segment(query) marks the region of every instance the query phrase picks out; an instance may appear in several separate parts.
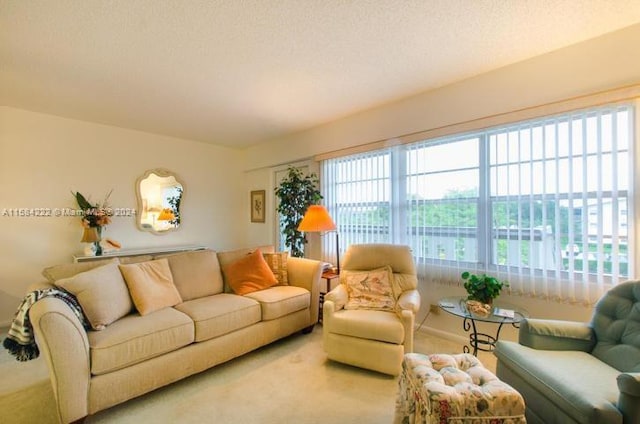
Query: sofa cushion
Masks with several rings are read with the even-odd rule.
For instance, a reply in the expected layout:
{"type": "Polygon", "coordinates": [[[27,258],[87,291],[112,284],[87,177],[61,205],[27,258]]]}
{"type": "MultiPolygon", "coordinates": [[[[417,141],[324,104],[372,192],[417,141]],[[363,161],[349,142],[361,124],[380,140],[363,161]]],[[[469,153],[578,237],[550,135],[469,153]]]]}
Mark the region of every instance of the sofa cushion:
{"type": "Polygon", "coordinates": [[[85,262],[62,264],[49,267],[43,269],[42,274],[49,282],[53,283],[60,279],[71,277],[81,272],[84,272],[100,266],[103,266],[110,263],[119,263],[118,258],[107,258],[103,259],[98,259],[85,262]]]}
{"type": "Polygon", "coordinates": [[[310,292],[306,289],[294,286],[275,286],[270,288],[251,293],[244,296],[255,300],[259,302],[262,310],[262,320],[272,320],[309,307],[310,305],[310,292]]]}
{"type": "Polygon", "coordinates": [[[619,394],[616,379],[620,372],[588,353],[577,351],[557,351],[533,349],[514,342],[499,341],[495,354],[511,371],[520,377],[577,422],[584,423],[621,422],[621,415],[616,406],[619,394]]]}
{"type": "Polygon", "coordinates": [[[208,249],[197,251],[185,252],[167,255],[162,255],[155,258],[156,259],[166,258],[169,264],[175,285],[183,301],[186,301],[220,293],[223,291],[223,283],[222,276],[217,256],[214,251],[208,249]]]}
{"type": "Polygon", "coordinates": [[[172,308],[166,308],[143,316],[136,314],[131,314],[113,323],[101,332],[89,331],[87,335],[89,340],[91,361],[91,374],[98,375],[115,371],[180,348],[194,342],[194,324],[190,317],[172,308]]]}
{"type": "Polygon", "coordinates": [[[176,309],[189,316],[195,323],[195,341],[199,342],[223,335],[248,326],[261,321],[261,314],[260,305],[254,300],[245,297],[232,294],[226,294],[222,293],[185,302],[175,306],[176,309]]]}
{"type": "Polygon", "coordinates": [[[94,330],[102,330],[114,321],[131,313],[133,306],[128,290],[117,263],[113,262],[75,275],[69,278],[64,278],[56,281],[55,285],[75,295],[87,319],[94,330]]]}
{"type": "Polygon", "coordinates": [[[130,292],[131,297],[136,308],[141,315],[145,315],[163,308],[170,307],[182,302],[180,295],[173,282],[173,278],[166,258],[163,259],[119,266],[130,292]]]}
{"type": "Polygon", "coordinates": [[[405,332],[402,324],[395,312],[390,312],[370,310],[347,310],[343,309],[334,313],[331,324],[331,333],[339,334],[347,336],[397,344],[402,344],[404,341],[405,332]]]}
{"type": "Polygon", "coordinates": [[[264,253],[266,252],[273,253],[275,250],[272,245],[266,245],[249,248],[245,248],[233,250],[217,252],[218,260],[222,269],[227,265],[235,261],[252,253],[256,250],[259,250],[264,253]]]}
{"type": "Polygon", "coordinates": [[[279,283],[264,259],[260,250],[258,250],[229,264],[223,268],[226,281],[236,295],[244,295],[256,291],[266,289],[279,283]]]}
{"type": "Polygon", "coordinates": [[[145,254],[141,254],[143,255],[127,256],[118,257],[119,263],[124,264],[130,264],[144,262],[149,261],[153,259],[153,256],[145,254]]]}

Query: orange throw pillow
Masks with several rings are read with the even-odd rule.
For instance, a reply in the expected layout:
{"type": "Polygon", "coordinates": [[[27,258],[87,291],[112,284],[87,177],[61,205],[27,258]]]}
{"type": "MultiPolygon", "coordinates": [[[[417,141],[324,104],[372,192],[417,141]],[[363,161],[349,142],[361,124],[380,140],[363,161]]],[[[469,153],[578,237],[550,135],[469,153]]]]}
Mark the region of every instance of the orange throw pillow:
{"type": "Polygon", "coordinates": [[[259,249],[257,249],[252,253],[224,267],[225,280],[235,294],[242,295],[271,287],[279,283],[268,265],[259,249]]]}

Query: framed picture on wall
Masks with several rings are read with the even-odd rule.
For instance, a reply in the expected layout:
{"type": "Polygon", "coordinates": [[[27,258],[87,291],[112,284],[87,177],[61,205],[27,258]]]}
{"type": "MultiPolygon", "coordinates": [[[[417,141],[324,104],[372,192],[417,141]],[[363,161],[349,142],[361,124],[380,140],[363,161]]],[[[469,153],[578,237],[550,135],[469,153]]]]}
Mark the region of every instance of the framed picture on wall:
{"type": "Polygon", "coordinates": [[[265,190],[259,190],[255,191],[251,191],[250,198],[250,203],[251,211],[250,209],[251,222],[264,223],[265,221],[265,190]]]}

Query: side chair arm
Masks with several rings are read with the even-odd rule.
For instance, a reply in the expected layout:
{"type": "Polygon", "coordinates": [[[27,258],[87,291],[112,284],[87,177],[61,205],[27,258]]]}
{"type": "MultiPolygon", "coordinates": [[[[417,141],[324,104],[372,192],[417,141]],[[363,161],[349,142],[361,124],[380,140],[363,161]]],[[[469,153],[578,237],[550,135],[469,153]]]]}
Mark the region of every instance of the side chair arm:
{"type": "Polygon", "coordinates": [[[530,348],[542,350],[573,350],[587,352],[591,352],[596,342],[594,330],[587,323],[568,321],[536,319],[525,319],[520,323],[519,338],[519,343],[530,348]]]}
{"type": "Polygon", "coordinates": [[[348,300],[348,294],[346,289],[343,284],[338,284],[335,288],[325,295],[325,302],[329,301],[333,302],[334,306],[334,310],[337,311],[343,308],[347,304],[348,300]]]}
{"type": "Polygon", "coordinates": [[[397,301],[398,307],[402,310],[407,310],[411,311],[415,314],[417,314],[420,308],[421,300],[420,294],[417,289],[413,289],[405,291],[399,296],[397,301]]]}
{"type": "Polygon", "coordinates": [[[620,391],[617,405],[622,413],[624,423],[635,423],[640,422],[640,372],[636,372],[634,373],[622,373],[617,378],[617,384],[620,391]]]}

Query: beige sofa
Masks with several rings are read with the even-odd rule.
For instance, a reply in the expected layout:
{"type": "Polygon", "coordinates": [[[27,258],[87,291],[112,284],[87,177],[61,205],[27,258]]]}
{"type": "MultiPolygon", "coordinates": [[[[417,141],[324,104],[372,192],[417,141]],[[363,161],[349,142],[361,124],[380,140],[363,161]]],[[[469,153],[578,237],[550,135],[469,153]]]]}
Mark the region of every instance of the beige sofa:
{"type": "MultiPolygon", "coordinates": [[[[299,258],[288,258],[285,271],[289,282],[241,296],[232,293],[223,277],[225,266],[247,255],[251,248],[229,252],[218,253],[208,250],[176,254],[166,257],[182,300],[179,304],[141,315],[135,309],[98,331],[85,329],[69,307],[58,298],[48,297],[35,303],[29,311],[37,343],[48,365],[60,422],[67,423],[82,420],[87,416],[224,362],[301,330],[311,330],[317,321],[321,262],[299,258]]],[[[50,281],[72,276],[76,273],[97,265],[84,263],[48,268],[45,272],[50,281]]],[[[136,258],[140,260],[159,258],[136,258]]]]}

